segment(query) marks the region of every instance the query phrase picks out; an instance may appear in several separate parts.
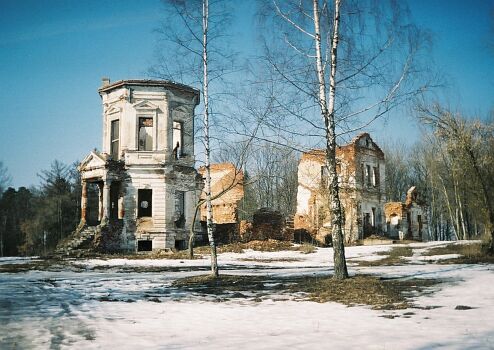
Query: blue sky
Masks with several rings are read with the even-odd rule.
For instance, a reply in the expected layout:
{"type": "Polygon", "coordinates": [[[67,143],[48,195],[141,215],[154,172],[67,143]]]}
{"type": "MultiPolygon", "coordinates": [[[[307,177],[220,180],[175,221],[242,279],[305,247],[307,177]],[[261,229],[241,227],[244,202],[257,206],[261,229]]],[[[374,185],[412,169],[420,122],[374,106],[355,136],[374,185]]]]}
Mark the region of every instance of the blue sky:
{"type": "MultiPolygon", "coordinates": [[[[101,105],[97,90],[104,75],[114,80],[145,77],[146,70],[152,64],[156,37],[152,30],[157,27],[162,9],[159,0],[126,1],[90,0],[42,1],[0,0],[0,129],[0,158],[8,168],[13,178],[12,185],[16,187],[38,184],[37,172],[48,167],[55,158],[67,163],[82,159],[92,148],[101,148],[101,105]]],[[[435,62],[446,75],[450,85],[441,98],[446,102],[470,114],[487,115],[494,107],[494,48],[488,45],[494,45],[494,0],[461,1],[415,0],[410,4],[413,15],[417,22],[433,32],[435,41],[433,56],[435,62]]],[[[418,131],[412,119],[402,115],[392,116],[386,126],[376,125],[369,129],[379,141],[392,134],[396,138],[412,135],[411,139],[418,138],[418,131]],[[400,124],[400,131],[391,133],[389,128],[400,124]]],[[[237,11],[234,32],[243,44],[253,38],[252,2],[244,0],[237,11]]]]}

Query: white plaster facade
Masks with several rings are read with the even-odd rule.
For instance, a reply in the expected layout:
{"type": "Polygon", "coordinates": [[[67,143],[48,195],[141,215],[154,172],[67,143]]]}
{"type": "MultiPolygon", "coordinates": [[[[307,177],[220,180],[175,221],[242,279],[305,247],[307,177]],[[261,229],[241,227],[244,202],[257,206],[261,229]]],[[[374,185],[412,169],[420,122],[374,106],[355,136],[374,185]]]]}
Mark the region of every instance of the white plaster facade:
{"type": "MultiPolygon", "coordinates": [[[[84,224],[113,226],[118,232],[113,243],[123,250],[151,250],[173,248],[185,248],[196,204],[203,186],[202,179],[194,167],[194,110],[199,102],[199,91],[187,86],[167,81],[145,80],[124,80],[110,84],[109,80],[103,79],[103,85],[99,90],[103,106],[102,152],[92,151],[82,162],[79,168],[81,174],[83,187],[82,208],[82,220],[84,224]],[[88,185],[92,183],[98,184],[99,201],[98,218],[88,219],[88,185]]],[[[193,229],[200,230],[200,225],[193,229]]]]}

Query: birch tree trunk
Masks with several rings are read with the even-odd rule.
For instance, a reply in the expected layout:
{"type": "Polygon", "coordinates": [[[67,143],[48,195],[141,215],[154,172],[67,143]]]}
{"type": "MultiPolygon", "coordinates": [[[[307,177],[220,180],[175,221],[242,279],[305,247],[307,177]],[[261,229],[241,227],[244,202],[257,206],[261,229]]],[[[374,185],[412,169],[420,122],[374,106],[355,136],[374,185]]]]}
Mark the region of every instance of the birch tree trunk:
{"type": "Polygon", "coordinates": [[[208,4],[208,0],[203,0],[202,26],[203,32],[203,53],[202,57],[203,63],[203,84],[204,106],[204,132],[205,154],[205,167],[206,171],[205,188],[206,196],[207,218],[207,231],[211,252],[211,272],[213,276],[218,277],[219,275],[217,260],[217,252],[214,237],[211,196],[211,182],[210,159],[210,148],[209,125],[209,111],[208,70],[208,4]]]}
{"type": "Polygon", "coordinates": [[[318,0],[313,0],[314,24],[315,34],[314,38],[316,51],[316,65],[319,88],[318,98],[322,116],[325,123],[326,145],[326,157],[328,169],[328,180],[329,206],[331,210],[332,237],[334,256],[334,278],[339,279],[344,279],[348,277],[344,247],[342,226],[343,222],[341,205],[339,195],[338,177],[336,171],[336,145],[335,122],[334,114],[337,59],[337,55],[340,14],[340,0],[335,0],[334,18],[333,27],[333,35],[331,45],[330,80],[329,89],[329,101],[326,100],[326,87],[324,71],[322,60],[319,7],[318,0]]]}

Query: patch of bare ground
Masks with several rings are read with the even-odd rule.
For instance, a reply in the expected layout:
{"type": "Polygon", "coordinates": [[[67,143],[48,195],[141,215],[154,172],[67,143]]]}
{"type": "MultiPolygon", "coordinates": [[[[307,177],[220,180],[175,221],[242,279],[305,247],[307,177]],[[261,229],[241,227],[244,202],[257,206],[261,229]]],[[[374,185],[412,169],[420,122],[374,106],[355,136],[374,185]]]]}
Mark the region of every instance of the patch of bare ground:
{"type": "Polygon", "coordinates": [[[308,293],[311,300],[318,302],[326,302],[331,301],[341,303],[349,306],[360,305],[370,305],[373,309],[384,310],[392,310],[409,308],[413,306],[410,300],[411,295],[416,296],[422,293],[428,288],[441,282],[433,279],[385,279],[373,276],[359,275],[343,280],[336,280],[330,277],[324,278],[310,278],[305,280],[297,285],[299,290],[308,293]]]}
{"type": "Polygon", "coordinates": [[[488,251],[488,242],[472,242],[474,243],[460,244],[456,244],[454,243],[439,247],[432,248],[423,253],[424,256],[429,256],[453,254],[458,254],[462,256],[449,259],[445,259],[437,261],[438,264],[476,264],[483,263],[494,264],[494,255],[488,251]]]}
{"type": "MultiPolygon", "coordinates": [[[[293,245],[289,242],[270,240],[265,241],[253,241],[245,243],[238,242],[227,244],[222,244],[217,246],[217,254],[226,253],[244,253],[245,248],[260,251],[273,251],[290,250],[293,245]]],[[[183,259],[189,259],[188,250],[184,250],[180,251],[144,254],[140,257],[153,259],[154,258],[183,259]]],[[[210,245],[200,246],[194,248],[194,258],[200,258],[204,255],[210,254],[210,245]]]]}
{"type": "Polygon", "coordinates": [[[377,253],[379,255],[386,255],[386,257],[382,259],[373,261],[354,261],[360,266],[369,266],[367,267],[376,266],[390,266],[407,264],[408,262],[402,258],[407,257],[411,257],[413,254],[413,248],[406,246],[397,246],[399,247],[394,247],[390,250],[377,253]]]}
{"type": "MultiPolygon", "coordinates": [[[[316,251],[316,247],[310,244],[295,245],[288,241],[281,241],[270,239],[261,241],[257,240],[243,243],[239,242],[227,244],[224,244],[217,246],[217,253],[244,253],[244,250],[249,249],[257,251],[268,252],[282,251],[286,250],[291,251],[299,251],[305,254],[313,253],[316,251]]],[[[95,253],[80,257],[93,258],[100,258],[104,259],[121,258],[133,259],[137,260],[142,259],[172,259],[185,260],[189,259],[189,255],[188,250],[172,251],[166,251],[162,250],[153,252],[136,254],[126,254],[122,253],[108,254],[99,254],[95,253]]],[[[206,245],[207,246],[199,246],[194,248],[194,259],[201,259],[205,255],[210,254],[210,246],[206,245]]]]}
{"type": "MultiPolygon", "coordinates": [[[[269,239],[270,240],[256,240],[248,242],[239,242],[228,244],[219,245],[217,248],[218,253],[226,253],[230,252],[235,253],[243,253],[247,249],[264,252],[287,251],[299,251],[305,254],[313,253],[316,251],[316,247],[310,244],[294,245],[292,242],[269,239]]],[[[194,254],[210,254],[210,246],[202,246],[194,248],[194,254]]]]}
{"type": "Polygon", "coordinates": [[[243,258],[239,259],[240,261],[253,262],[267,263],[278,262],[297,262],[302,261],[302,259],[296,258],[290,258],[286,257],[288,258],[243,258]]]}
{"type": "Polygon", "coordinates": [[[372,276],[361,275],[342,280],[336,280],[331,277],[299,277],[285,278],[269,276],[245,276],[225,275],[215,278],[210,275],[201,275],[178,280],[173,283],[173,287],[186,291],[206,295],[215,295],[222,301],[229,300],[233,298],[249,298],[255,301],[259,301],[273,293],[292,296],[297,300],[309,300],[317,302],[338,302],[349,306],[368,305],[377,310],[395,310],[413,307],[411,298],[425,292],[429,288],[441,282],[433,279],[384,279],[372,276]]]}
{"type": "Polygon", "coordinates": [[[70,268],[73,269],[78,269],[66,264],[62,261],[54,259],[36,259],[34,260],[29,260],[25,262],[21,263],[3,264],[0,265],[0,273],[18,273],[30,271],[59,271],[70,268]]]}
{"type": "MultiPolygon", "coordinates": [[[[217,253],[244,253],[244,250],[251,249],[256,251],[269,252],[288,250],[291,251],[299,251],[305,254],[314,253],[317,248],[313,245],[309,244],[295,245],[288,241],[281,241],[271,239],[262,241],[258,240],[243,243],[239,242],[228,244],[224,244],[217,246],[217,253]]],[[[110,259],[121,258],[134,260],[151,259],[165,259],[188,260],[189,256],[188,250],[170,251],[161,250],[150,252],[134,254],[116,252],[109,254],[88,250],[80,250],[72,252],[71,258],[86,259],[96,258],[99,259],[110,259]]],[[[194,248],[194,259],[201,259],[206,255],[210,255],[210,246],[199,246],[194,248]]]]}

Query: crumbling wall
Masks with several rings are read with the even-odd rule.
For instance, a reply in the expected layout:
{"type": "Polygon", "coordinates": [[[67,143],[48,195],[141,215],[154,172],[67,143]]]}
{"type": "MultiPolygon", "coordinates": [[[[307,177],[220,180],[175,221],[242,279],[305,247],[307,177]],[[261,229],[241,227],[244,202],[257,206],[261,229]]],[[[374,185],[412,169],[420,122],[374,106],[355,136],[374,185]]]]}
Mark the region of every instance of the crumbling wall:
{"type": "Polygon", "coordinates": [[[392,238],[422,240],[426,237],[427,227],[426,211],[425,206],[420,200],[418,193],[415,186],[412,186],[407,192],[407,196],[405,202],[390,202],[385,204],[385,212],[387,231],[387,235],[392,238]]]}
{"type": "Polygon", "coordinates": [[[114,222],[100,226],[95,235],[94,239],[92,243],[93,248],[97,251],[108,253],[118,252],[126,249],[122,246],[122,241],[121,237],[123,224],[116,221],[114,222]]]}
{"type": "MultiPolygon", "coordinates": [[[[381,149],[375,144],[367,133],[359,135],[348,144],[337,148],[336,153],[337,163],[336,168],[340,190],[340,199],[344,216],[344,231],[346,244],[353,243],[364,236],[364,216],[372,214],[372,226],[367,228],[367,232],[380,233],[384,231],[383,205],[385,200],[384,189],[385,178],[384,155],[381,149]],[[365,175],[365,169],[371,169],[373,178],[365,175]]],[[[298,173],[297,210],[294,219],[294,230],[303,230],[315,237],[322,243],[326,240],[331,231],[330,211],[328,207],[326,157],[325,150],[312,150],[303,154],[299,163],[298,173]]]]}
{"type": "Polygon", "coordinates": [[[236,242],[240,240],[239,233],[239,223],[232,223],[230,224],[215,224],[214,228],[215,236],[215,242],[221,244],[227,244],[236,242]]]}
{"type": "Polygon", "coordinates": [[[404,204],[400,202],[387,202],[384,207],[385,212],[386,228],[387,226],[386,232],[388,237],[393,238],[404,238],[405,233],[407,232],[406,211],[404,204]]]}
{"type": "MultiPolygon", "coordinates": [[[[210,168],[211,174],[211,195],[212,197],[213,223],[218,224],[233,224],[238,223],[238,203],[244,197],[243,176],[243,172],[235,168],[234,164],[228,163],[220,163],[218,164],[211,164],[210,168]]],[[[206,221],[207,213],[206,202],[200,207],[201,221],[206,221]]],[[[198,172],[205,178],[205,167],[201,167],[198,172]]],[[[201,195],[201,200],[206,200],[204,191],[201,195]]]]}
{"type": "Polygon", "coordinates": [[[276,239],[274,240],[293,241],[293,230],[287,228],[286,221],[283,215],[278,211],[267,208],[261,208],[254,213],[252,224],[245,221],[240,222],[240,228],[239,233],[242,241],[276,239]]]}

